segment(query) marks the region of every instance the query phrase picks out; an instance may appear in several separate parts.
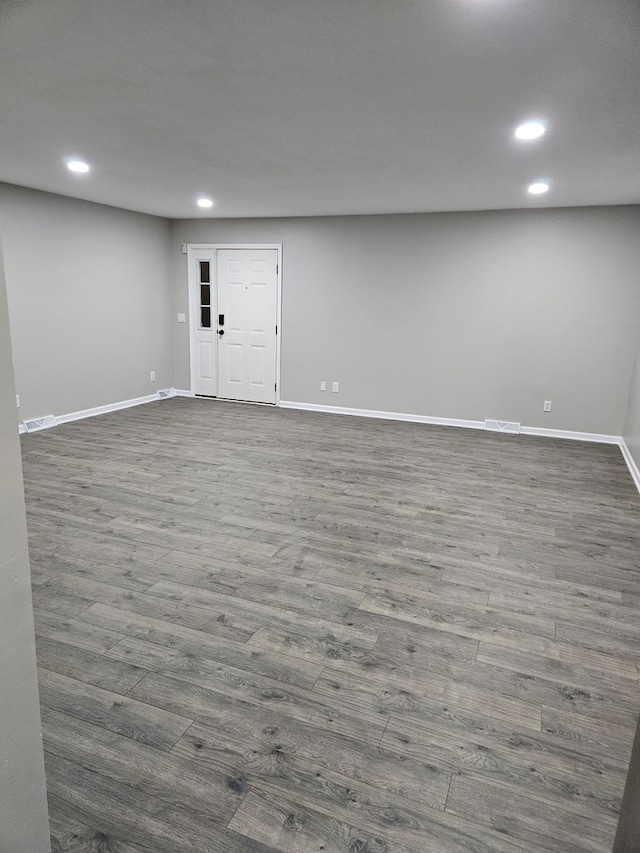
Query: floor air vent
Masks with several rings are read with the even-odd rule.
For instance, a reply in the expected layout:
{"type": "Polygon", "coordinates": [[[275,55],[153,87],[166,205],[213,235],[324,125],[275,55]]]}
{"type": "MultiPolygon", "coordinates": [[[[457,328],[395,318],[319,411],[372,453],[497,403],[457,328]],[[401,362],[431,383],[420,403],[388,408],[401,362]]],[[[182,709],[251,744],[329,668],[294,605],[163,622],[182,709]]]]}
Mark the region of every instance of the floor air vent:
{"type": "Polygon", "coordinates": [[[26,432],[29,433],[53,427],[57,425],[57,420],[52,414],[44,417],[24,421],[24,427],[26,432]]]}
{"type": "Polygon", "coordinates": [[[484,429],[486,430],[504,433],[515,434],[519,434],[521,426],[520,423],[514,422],[509,422],[494,420],[485,420],[484,429]]]}
{"type": "Polygon", "coordinates": [[[158,399],[166,399],[172,397],[176,397],[177,393],[175,389],[167,389],[158,391],[158,399]]]}

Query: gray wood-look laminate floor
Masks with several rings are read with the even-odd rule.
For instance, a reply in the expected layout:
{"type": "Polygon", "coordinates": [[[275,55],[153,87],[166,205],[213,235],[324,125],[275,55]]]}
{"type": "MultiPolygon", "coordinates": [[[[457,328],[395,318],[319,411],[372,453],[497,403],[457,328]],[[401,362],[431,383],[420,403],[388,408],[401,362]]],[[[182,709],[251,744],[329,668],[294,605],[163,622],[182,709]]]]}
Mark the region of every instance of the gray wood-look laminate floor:
{"type": "Polygon", "coordinates": [[[203,400],[172,399],[22,437],[53,851],[147,853],[572,853],[610,852],[640,703],[640,500],[617,447],[316,414],[203,400]]]}

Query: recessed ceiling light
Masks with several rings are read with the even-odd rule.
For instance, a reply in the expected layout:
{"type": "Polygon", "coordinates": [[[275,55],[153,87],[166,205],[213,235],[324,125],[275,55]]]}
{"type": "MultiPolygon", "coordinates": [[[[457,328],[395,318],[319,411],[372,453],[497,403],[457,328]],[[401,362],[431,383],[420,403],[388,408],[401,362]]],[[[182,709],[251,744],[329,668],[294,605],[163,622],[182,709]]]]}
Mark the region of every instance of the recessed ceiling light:
{"type": "Polygon", "coordinates": [[[213,202],[210,198],[202,197],[197,200],[197,205],[203,208],[210,208],[213,206],[213,202]]]}
{"type": "Polygon", "coordinates": [[[76,158],[70,158],[66,160],[67,168],[71,171],[78,173],[86,173],[90,170],[90,166],[84,161],[80,160],[76,158]]]}
{"type": "Polygon", "coordinates": [[[544,134],[546,130],[545,126],[542,122],[536,121],[531,121],[520,125],[516,128],[515,135],[518,139],[525,140],[530,140],[538,138],[544,134]]]}
{"type": "Polygon", "coordinates": [[[531,184],[528,188],[528,193],[536,195],[545,193],[551,188],[547,182],[536,182],[531,184]]]}

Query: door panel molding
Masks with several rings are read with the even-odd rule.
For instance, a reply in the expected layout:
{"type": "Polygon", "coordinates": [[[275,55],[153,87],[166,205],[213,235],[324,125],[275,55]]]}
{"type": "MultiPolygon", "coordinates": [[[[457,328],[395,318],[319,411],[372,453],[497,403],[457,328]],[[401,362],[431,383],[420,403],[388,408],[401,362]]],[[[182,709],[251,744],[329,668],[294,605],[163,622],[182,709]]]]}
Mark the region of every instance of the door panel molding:
{"type": "Polygon", "coordinates": [[[218,396],[227,399],[269,404],[275,404],[277,321],[277,251],[272,249],[229,249],[217,251],[217,309],[225,324],[218,328],[218,396]]]}

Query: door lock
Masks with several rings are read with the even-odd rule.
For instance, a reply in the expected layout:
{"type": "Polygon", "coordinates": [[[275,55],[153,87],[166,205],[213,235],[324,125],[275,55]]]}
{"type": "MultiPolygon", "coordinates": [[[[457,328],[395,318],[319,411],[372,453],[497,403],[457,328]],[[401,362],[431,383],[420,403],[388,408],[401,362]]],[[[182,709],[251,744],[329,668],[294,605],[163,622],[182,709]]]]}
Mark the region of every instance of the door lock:
{"type": "Polygon", "coordinates": [[[219,329],[218,331],[218,335],[221,336],[225,335],[224,334],[224,329],[219,329]]]}

